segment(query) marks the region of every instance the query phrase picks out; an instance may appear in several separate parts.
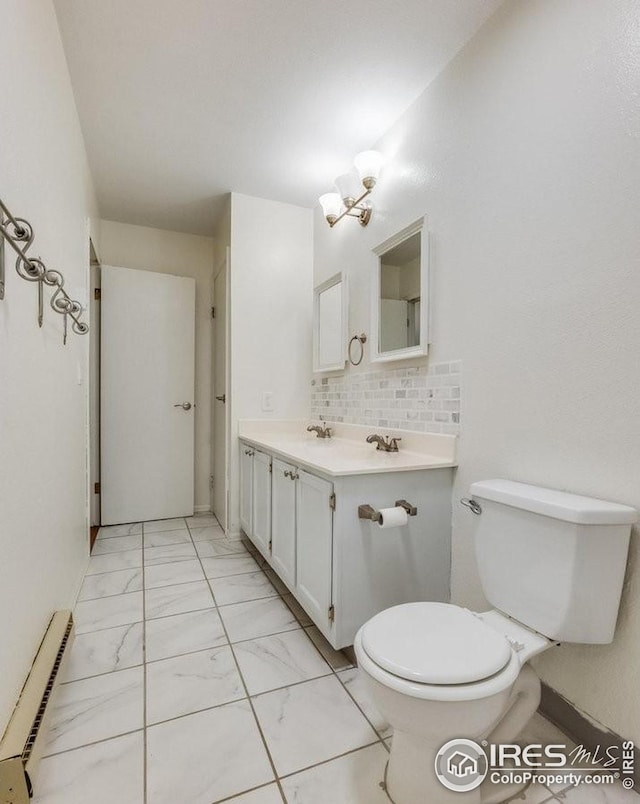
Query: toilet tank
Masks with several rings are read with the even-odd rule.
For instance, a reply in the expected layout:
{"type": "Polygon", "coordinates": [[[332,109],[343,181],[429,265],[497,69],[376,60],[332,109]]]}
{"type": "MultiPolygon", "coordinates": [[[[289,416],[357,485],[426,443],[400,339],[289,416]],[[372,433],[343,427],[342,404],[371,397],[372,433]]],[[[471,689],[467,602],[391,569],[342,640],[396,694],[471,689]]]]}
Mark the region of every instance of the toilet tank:
{"type": "Polygon", "coordinates": [[[610,643],[613,639],[626,565],[631,526],[637,519],[637,511],[631,507],[507,480],[489,480],[471,484],[471,496],[481,505],[482,513],[474,517],[476,552],[481,580],[486,597],[494,607],[547,637],[559,641],[598,644],[610,643]]]}

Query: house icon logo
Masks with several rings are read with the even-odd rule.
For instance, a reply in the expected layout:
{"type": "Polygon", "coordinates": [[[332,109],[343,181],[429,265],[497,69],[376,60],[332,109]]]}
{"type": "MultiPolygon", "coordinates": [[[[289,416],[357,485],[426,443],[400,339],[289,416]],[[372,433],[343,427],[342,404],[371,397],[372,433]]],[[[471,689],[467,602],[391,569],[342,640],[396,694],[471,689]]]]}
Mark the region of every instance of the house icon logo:
{"type": "Polygon", "coordinates": [[[438,752],[435,761],[435,772],[441,784],[451,791],[466,792],[477,788],[486,777],[488,770],[488,760],[482,748],[476,742],[465,739],[458,739],[447,742],[438,752]]]}
{"type": "Polygon", "coordinates": [[[456,750],[447,760],[447,766],[449,773],[459,778],[464,778],[470,775],[476,775],[478,772],[478,762],[476,758],[470,756],[462,751],[456,750]]]}

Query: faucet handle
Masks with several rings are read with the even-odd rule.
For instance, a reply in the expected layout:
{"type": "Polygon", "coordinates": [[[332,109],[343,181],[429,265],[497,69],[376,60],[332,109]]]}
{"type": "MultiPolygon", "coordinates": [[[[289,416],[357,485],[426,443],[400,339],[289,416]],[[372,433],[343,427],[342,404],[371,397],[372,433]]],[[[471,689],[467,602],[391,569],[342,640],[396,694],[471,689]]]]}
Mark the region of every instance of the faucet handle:
{"type": "Polygon", "coordinates": [[[400,437],[390,437],[389,440],[389,446],[391,451],[399,451],[398,444],[398,442],[402,440],[402,438],[400,437]]]}

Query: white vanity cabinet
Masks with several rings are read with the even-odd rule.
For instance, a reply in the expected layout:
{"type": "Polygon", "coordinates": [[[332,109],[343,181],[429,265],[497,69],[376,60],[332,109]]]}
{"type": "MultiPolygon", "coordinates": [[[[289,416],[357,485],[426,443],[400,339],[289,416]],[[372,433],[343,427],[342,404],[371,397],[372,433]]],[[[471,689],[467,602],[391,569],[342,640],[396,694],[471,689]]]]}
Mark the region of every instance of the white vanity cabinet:
{"type": "MultiPolygon", "coordinates": [[[[383,609],[406,602],[424,600],[447,602],[449,598],[451,506],[453,465],[397,471],[382,471],[339,474],[305,466],[304,462],[263,445],[241,440],[241,512],[244,531],[301,604],[321,632],[336,649],[352,645],[359,626],[383,609]],[[408,500],[418,511],[401,528],[381,529],[376,522],[358,518],[358,506],[368,504],[377,509],[394,506],[397,500],[408,500]]],[[[316,448],[327,456],[333,445],[316,448]]],[[[390,461],[381,455],[380,462],[390,461]]]]}
{"type": "Polygon", "coordinates": [[[271,469],[272,457],[266,453],[256,450],[253,459],[252,488],[252,518],[253,542],[263,555],[268,558],[270,553],[271,541],[271,469]]]}
{"type": "Polygon", "coordinates": [[[295,588],[296,578],[296,467],[274,457],[272,464],[272,544],[271,563],[273,568],[291,590],[295,588]]]}
{"type": "Polygon", "coordinates": [[[251,538],[253,534],[252,514],[253,466],[253,458],[255,454],[255,450],[251,447],[241,443],[240,460],[240,525],[245,534],[251,538]]]}
{"type": "Polygon", "coordinates": [[[327,480],[299,469],[297,476],[296,503],[296,574],[295,595],[307,613],[325,634],[330,632],[333,619],[332,586],[333,552],[333,484],[327,480]]]}
{"type": "Polygon", "coordinates": [[[241,527],[264,556],[268,559],[270,552],[271,528],[271,467],[272,459],[269,454],[242,444],[241,448],[240,471],[241,482],[240,487],[240,515],[241,527]]]}

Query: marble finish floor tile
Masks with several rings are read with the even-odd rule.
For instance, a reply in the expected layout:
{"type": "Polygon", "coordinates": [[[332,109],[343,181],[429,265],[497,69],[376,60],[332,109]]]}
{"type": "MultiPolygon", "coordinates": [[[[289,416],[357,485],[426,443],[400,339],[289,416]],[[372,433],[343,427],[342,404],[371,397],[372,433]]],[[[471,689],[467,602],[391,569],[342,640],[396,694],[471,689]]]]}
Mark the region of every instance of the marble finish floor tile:
{"type": "Polygon", "coordinates": [[[144,533],[147,534],[154,532],[170,531],[175,530],[184,530],[187,526],[184,518],[180,517],[181,518],[165,519],[161,520],[145,521],[143,529],[144,533]]]}
{"type": "Polygon", "coordinates": [[[269,784],[269,785],[256,789],[228,800],[228,804],[283,804],[283,799],[278,788],[277,784],[269,784]]]}
{"type": "Polygon", "coordinates": [[[216,517],[210,514],[198,514],[193,516],[184,518],[189,529],[198,529],[206,527],[221,527],[216,517]]]}
{"type": "Polygon", "coordinates": [[[146,619],[150,619],[204,609],[212,608],[215,604],[208,582],[203,580],[194,582],[156,588],[146,590],[145,595],[146,619]]]}
{"type": "Polygon", "coordinates": [[[560,792],[556,793],[556,800],[572,804],[637,804],[638,794],[632,790],[626,790],[619,783],[611,784],[583,784],[576,787],[566,788],[560,792]]]}
{"type": "Polygon", "coordinates": [[[392,728],[386,721],[382,714],[378,711],[373,702],[366,686],[365,680],[360,672],[357,668],[350,668],[337,673],[338,677],[364,713],[375,729],[384,740],[392,735],[392,728]]]}
{"type": "Polygon", "coordinates": [[[288,804],[365,804],[389,804],[389,800],[380,786],[389,755],[379,743],[359,750],[288,777],[281,781],[288,804]]]}
{"type": "Polygon", "coordinates": [[[146,623],[146,661],[148,662],[219,646],[228,642],[218,614],[213,608],[199,611],[151,620],[146,623]]]}
{"type": "Polygon", "coordinates": [[[331,669],[302,630],[295,630],[254,640],[237,643],[234,647],[236,657],[249,692],[253,695],[332,673],[331,669]]]}
{"type": "Polygon", "coordinates": [[[66,682],[112,672],[143,664],[143,641],[144,627],[142,622],[77,635],[74,641],[64,678],[66,682]]]}
{"type": "Polygon", "coordinates": [[[278,596],[277,592],[262,571],[214,579],[210,580],[217,605],[220,606],[263,598],[278,596]]]}
{"type": "Polygon", "coordinates": [[[248,557],[249,553],[244,546],[239,540],[231,540],[225,538],[221,539],[211,539],[195,542],[195,547],[198,554],[201,558],[228,557],[248,557]]]}
{"type": "Polygon", "coordinates": [[[100,527],[97,536],[97,540],[101,540],[107,538],[142,534],[142,523],[128,523],[130,524],[115,525],[100,527]]]}
{"type": "Polygon", "coordinates": [[[145,570],[145,587],[149,589],[178,584],[204,580],[204,574],[199,560],[186,560],[182,561],[148,566],[145,570]]]}
{"type": "Polygon", "coordinates": [[[253,702],[266,742],[279,775],[290,774],[357,748],[363,747],[379,740],[375,733],[335,676],[329,676],[254,697],[253,702]]]}
{"type": "Polygon", "coordinates": [[[59,685],[52,704],[51,719],[44,752],[45,756],[141,729],[143,725],[143,667],[138,667],[59,685]]]}
{"type": "Polygon", "coordinates": [[[167,659],[150,663],[147,668],[147,723],[152,724],[247,697],[230,647],[224,646],[205,651],[167,659]]]}
{"type": "Polygon", "coordinates": [[[336,651],[325,638],[321,633],[317,627],[314,625],[305,629],[306,633],[314,643],[325,659],[331,666],[336,671],[354,666],[352,661],[341,651],[336,651]]]}
{"type": "Polygon", "coordinates": [[[268,598],[262,600],[245,602],[221,607],[220,613],[232,643],[300,628],[297,621],[291,612],[279,598],[268,598]]]}
{"type": "Polygon", "coordinates": [[[84,580],[79,594],[78,601],[90,600],[142,590],[143,586],[143,568],[134,568],[86,576],[84,580]]]}
{"type": "Polygon", "coordinates": [[[175,544],[191,544],[191,537],[188,531],[183,529],[174,531],[163,531],[148,533],[144,535],[144,548],[162,547],[175,544]]]}
{"type": "Polygon", "coordinates": [[[507,800],[515,804],[556,804],[559,800],[551,791],[550,789],[543,785],[533,783],[523,792],[518,795],[514,798],[507,800]]]}
{"type": "Polygon", "coordinates": [[[77,635],[105,628],[143,621],[143,592],[134,592],[125,594],[78,602],[74,610],[73,615],[77,635]]]}
{"type": "Polygon", "coordinates": [[[224,531],[219,525],[215,524],[210,526],[194,528],[193,526],[190,526],[191,539],[192,538],[194,542],[202,541],[211,539],[218,540],[227,538],[224,531]]]}
{"type": "Polygon", "coordinates": [[[182,801],[191,804],[210,804],[274,780],[273,773],[248,701],[240,701],[149,727],[147,731],[148,759],[148,779],[147,798],[148,804],[175,804],[182,801]]]}
{"type": "Polygon", "coordinates": [[[132,535],[108,538],[100,540],[96,540],[92,552],[92,556],[102,555],[110,553],[121,552],[134,549],[140,549],[142,546],[142,534],[132,535]]]}
{"type": "Polygon", "coordinates": [[[193,544],[189,543],[178,543],[169,545],[145,548],[144,553],[144,564],[147,566],[170,563],[186,560],[192,560],[198,558],[193,544]]]}
{"type": "Polygon", "coordinates": [[[86,574],[87,576],[104,573],[133,568],[138,568],[142,567],[142,549],[135,549],[121,552],[94,556],[90,558],[86,574]]]}
{"type": "Polygon", "coordinates": [[[203,558],[201,560],[204,571],[207,578],[216,578],[253,572],[257,571],[259,568],[255,561],[248,555],[237,557],[232,556],[203,558]]]}
{"type": "Polygon", "coordinates": [[[38,766],[34,782],[35,796],[32,804],[104,804],[144,804],[144,742],[142,730],[42,759],[38,766]]]}

